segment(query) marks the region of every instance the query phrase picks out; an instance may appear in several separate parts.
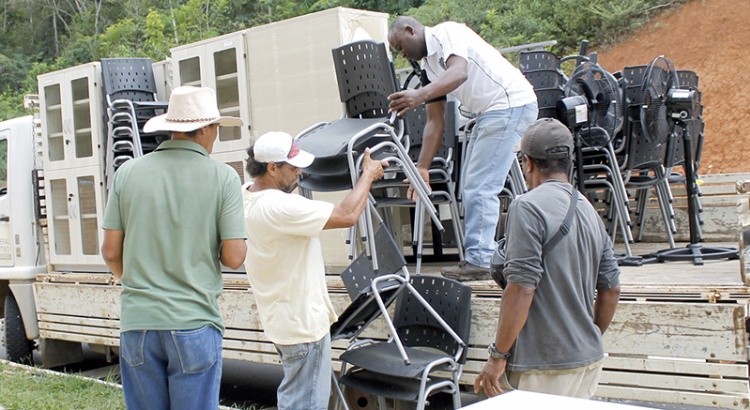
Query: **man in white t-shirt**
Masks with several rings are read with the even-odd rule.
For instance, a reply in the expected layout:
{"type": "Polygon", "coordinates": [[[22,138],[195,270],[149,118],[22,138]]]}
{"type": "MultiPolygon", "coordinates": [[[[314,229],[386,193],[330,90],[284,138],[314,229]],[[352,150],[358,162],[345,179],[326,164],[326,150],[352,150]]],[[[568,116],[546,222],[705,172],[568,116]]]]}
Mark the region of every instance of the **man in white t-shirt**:
{"type": "Polygon", "coordinates": [[[313,162],[315,156],[300,149],[289,134],[281,132],[270,132],[260,137],[248,150],[247,171],[255,181],[243,188],[245,220],[248,237],[248,250],[245,265],[265,335],[274,343],[282,361],[284,377],[277,391],[278,409],[328,409],[331,383],[331,356],[330,325],[338,319],[331,304],[326,286],[324,262],[319,236],[322,230],[351,227],[355,224],[366,205],[372,182],[383,177],[385,162],[372,160],[366,150],[360,180],[339,205],[308,199],[294,193],[301,170],[313,162]]]}
{"type": "Polygon", "coordinates": [[[457,266],[443,269],[443,276],[459,280],[477,280],[490,279],[488,268],[495,246],[495,233],[500,212],[498,195],[502,190],[514,156],[513,147],[519,143],[522,134],[538,115],[537,99],[533,88],[520,71],[507,61],[497,50],[464,24],[453,22],[445,22],[429,28],[410,17],[402,16],[395,19],[391,26],[388,39],[391,47],[408,59],[421,62],[425,75],[422,87],[396,92],[390,96],[390,111],[402,115],[425,102],[428,117],[424,132],[424,139],[417,167],[423,178],[429,183],[428,170],[439,147],[444,128],[444,108],[447,94],[454,96],[461,104],[462,108],[476,115],[476,123],[472,133],[463,167],[463,203],[465,211],[465,260],[457,266]]]}

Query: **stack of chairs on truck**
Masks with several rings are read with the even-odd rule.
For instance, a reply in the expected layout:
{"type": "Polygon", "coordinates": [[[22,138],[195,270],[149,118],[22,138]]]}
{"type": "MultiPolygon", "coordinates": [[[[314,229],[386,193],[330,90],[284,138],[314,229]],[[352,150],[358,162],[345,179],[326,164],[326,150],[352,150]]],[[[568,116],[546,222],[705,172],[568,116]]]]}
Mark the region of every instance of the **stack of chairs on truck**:
{"type": "Polygon", "coordinates": [[[105,147],[105,174],[107,178],[107,187],[111,187],[112,175],[124,162],[151,152],[163,141],[170,138],[169,133],[143,133],[143,126],[150,118],[166,111],[168,103],[156,99],[156,87],[151,60],[147,58],[108,58],[101,60],[104,99],[107,124],[105,147]]]}

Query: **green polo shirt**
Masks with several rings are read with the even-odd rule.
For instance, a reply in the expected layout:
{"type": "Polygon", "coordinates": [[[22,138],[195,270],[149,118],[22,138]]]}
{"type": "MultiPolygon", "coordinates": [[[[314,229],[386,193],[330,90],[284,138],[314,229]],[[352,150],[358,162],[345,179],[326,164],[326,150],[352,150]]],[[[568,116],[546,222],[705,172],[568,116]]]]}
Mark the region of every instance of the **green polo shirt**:
{"type": "Polygon", "coordinates": [[[224,327],[217,299],[223,288],[219,259],[219,248],[222,240],[247,238],[245,230],[241,186],[238,174],[229,166],[210,159],[206,150],[197,143],[181,140],[171,140],[163,143],[152,153],[127,162],[116,172],[107,205],[103,229],[124,230],[124,239],[120,331],[139,330],[180,330],[197,328],[210,324],[223,332],[224,327]]]}

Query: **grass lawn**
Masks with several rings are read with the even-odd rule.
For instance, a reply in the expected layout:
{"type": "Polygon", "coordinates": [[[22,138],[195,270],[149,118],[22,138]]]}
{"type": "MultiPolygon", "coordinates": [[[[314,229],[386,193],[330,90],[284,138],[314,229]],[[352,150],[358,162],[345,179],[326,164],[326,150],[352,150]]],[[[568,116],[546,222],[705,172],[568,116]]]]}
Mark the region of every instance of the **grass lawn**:
{"type": "Polygon", "coordinates": [[[0,361],[0,407],[9,410],[41,410],[48,409],[63,410],[94,409],[98,410],[119,409],[125,409],[122,390],[115,386],[77,377],[57,375],[48,371],[21,366],[17,366],[6,361],[0,361]]]}
{"type": "MultiPolygon", "coordinates": [[[[0,410],[125,410],[125,405],[122,390],[117,384],[104,382],[71,375],[65,375],[42,369],[19,365],[0,359],[0,410]]],[[[245,410],[262,409],[266,407],[251,403],[245,403],[241,405],[220,406],[220,410],[228,410],[232,409],[245,410]]],[[[107,378],[119,382],[119,373],[107,378]]]]}

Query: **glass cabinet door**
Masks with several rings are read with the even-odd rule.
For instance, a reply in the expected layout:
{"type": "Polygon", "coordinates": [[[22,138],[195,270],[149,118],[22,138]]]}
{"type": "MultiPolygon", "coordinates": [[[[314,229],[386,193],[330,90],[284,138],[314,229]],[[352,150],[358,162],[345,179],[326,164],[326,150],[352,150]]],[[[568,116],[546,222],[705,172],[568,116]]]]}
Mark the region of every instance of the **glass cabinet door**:
{"type": "Polygon", "coordinates": [[[68,256],[72,254],[70,225],[69,202],[72,198],[69,199],[67,187],[67,180],[63,177],[48,180],[48,184],[52,200],[50,213],[52,217],[51,221],[51,239],[50,248],[51,258],[53,262],[56,255],[64,256],[68,256]]]}
{"type": "Polygon", "coordinates": [[[73,269],[79,269],[85,266],[100,266],[104,264],[100,254],[100,248],[103,232],[100,228],[104,210],[102,189],[98,189],[101,185],[100,167],[94,166],[78,168],[52,171],[47,173],[47,182],[51,197],[48,222],[50,233],[50,262],[60,269],[65,269],[69,266],[73,269]]]}
{"type": "Polygon", "coordinates": [[[98,204],[95,189],[95,179],[93,175],[86,175],[77,177],[78,195],[78,206],[80,213],[81,249],[83,255],[99,255],[99,242],[98,238],[99,232],[98,225],[97,204],[98,204]]]}
{"type": "Polygon", "coordinates": [[[47,156],[50,163],[57,162],[65,160],[65,145],[63,129],[62,100],[62,95],[61,84],[57,83],[44,87],[44,109],[46,116],[46,128],[47,156]]]}
{"type": "Polygon", "coordinates": [[[73,125],[73,136],[74,142],[75,158],[79,159],[84,158],[89,158],[93,156],[92,126],[90,104],[89,84],[88,78],[84,77],[72,81],[73,125]]]}
{"type": "Polygon", "coordinates": [[[200,56],[195,56],[184,60],[180,60],[178,64],[179,68],[180,81],[180,85],[200,87],[202,85],[201,81],[200,62],[200,56]]]}
{"type": "MultiPolygon", "coordinates": [[[[236,48],[228,48],[214,53],[214,67],[217,99],[218,105],[221,115],[228,116],[240,117],[240,104],[238,75],[237,52],[236,48]]],[[[220,127],[218,140],[221,142],[232,141],[241,139],[241,127],[220,127]]]]}
{"type": "Polygon", "coordinates": [[[103,159],[100,153],[106,133],[102,112],[104,108],[101,97],[101,92],[97,84],[101,83],[101,70],[98,62],[84,65],[40,76],[41,114],[45,150],[44,155],[46,170],[52,170],[101,165],[103,159]]]}

